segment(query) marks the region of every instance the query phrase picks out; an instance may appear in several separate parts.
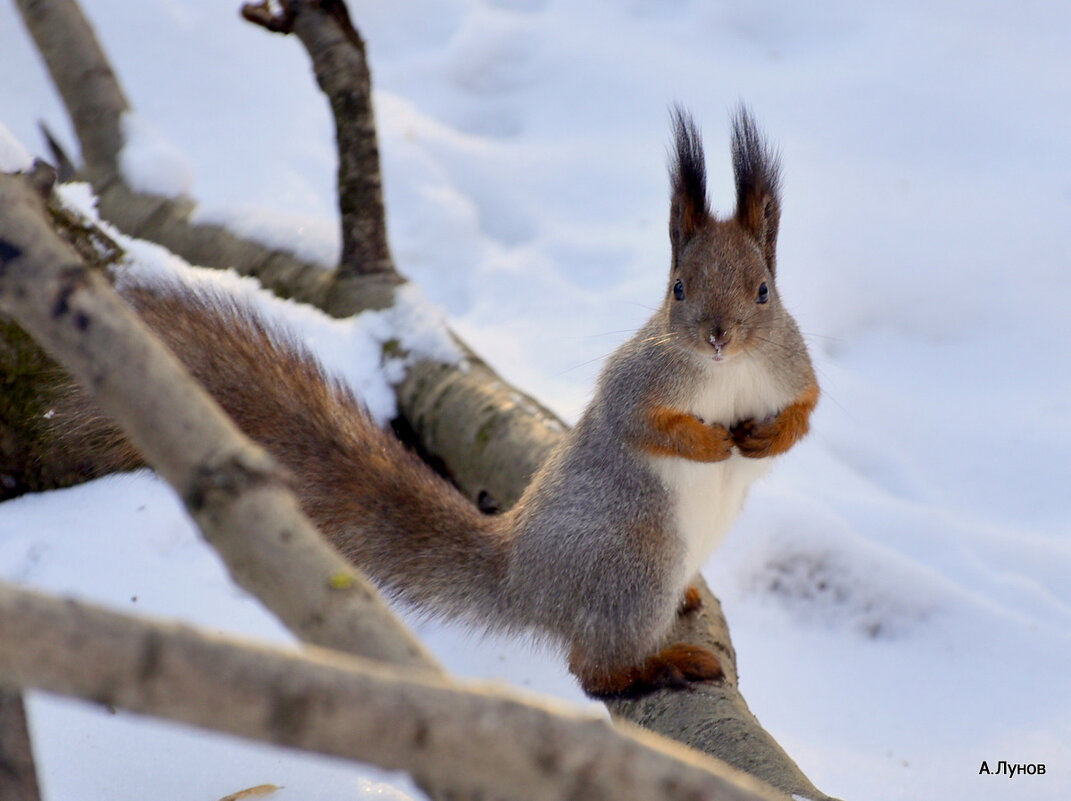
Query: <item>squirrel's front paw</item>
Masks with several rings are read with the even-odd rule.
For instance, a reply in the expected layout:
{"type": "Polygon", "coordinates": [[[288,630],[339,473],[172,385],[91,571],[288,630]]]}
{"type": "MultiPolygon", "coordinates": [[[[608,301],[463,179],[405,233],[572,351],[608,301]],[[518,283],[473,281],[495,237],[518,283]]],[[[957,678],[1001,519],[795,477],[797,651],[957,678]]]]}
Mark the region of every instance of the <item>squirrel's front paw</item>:
{"type": "Polygon", "coordinates": [[[708,461],[720,461],[726,459],[731,455],[734,442],[731,431],[721,424],[704,424],[710,431],[710,441],[708,457],[708,461]]]}
{"type": "Polygon", "coordinates": [[[779,428],[776,419],[762,422],[751,419],[742,420],[731,427],[730,431],[732,439],[742,456],[753,458],[761,458],[771,455],[779,434],[779,428]]]}

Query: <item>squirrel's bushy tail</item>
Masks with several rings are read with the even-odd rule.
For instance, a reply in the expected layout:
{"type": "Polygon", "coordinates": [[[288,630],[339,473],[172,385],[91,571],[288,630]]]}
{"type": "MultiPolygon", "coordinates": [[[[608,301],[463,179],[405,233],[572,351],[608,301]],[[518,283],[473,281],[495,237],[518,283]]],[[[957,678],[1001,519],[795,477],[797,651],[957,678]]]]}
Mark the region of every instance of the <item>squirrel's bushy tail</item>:
{"type": "MultiPolygon", "coordinates": [[[[256,313],[220,292],[167,285],[125,289],[124,296],[247,435],[263,446],[293,474],[302,509],[345,556],[369,574],[388,593],[435,615],[493,620],[505,574],[508,539],[494,519],[480,514],[462,495],[405,449],[392,434],[380,429],[348,388],[326,374],[321,364],[289,335],[265,323],[256,313]]],[[[58,438],[79,451],[89,473],[135,467],[141,460],[110,421],[104,418],[81,392],[75,391],[56,403],[54,418],[58,438]]]]}

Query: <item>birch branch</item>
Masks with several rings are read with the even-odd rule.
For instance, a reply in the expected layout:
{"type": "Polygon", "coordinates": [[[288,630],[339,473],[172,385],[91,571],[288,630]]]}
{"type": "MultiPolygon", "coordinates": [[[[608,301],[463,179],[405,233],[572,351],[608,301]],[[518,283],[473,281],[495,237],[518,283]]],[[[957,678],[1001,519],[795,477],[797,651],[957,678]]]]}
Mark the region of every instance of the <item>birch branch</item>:
{"type": "Polygon", "coordinates": [[[78,254],[48,227],[44,200],[27,178],[0,174],[0,308],[11,315],[93,395],[103,410],[117,420],[148,463],[174,486],[204,534],[225,560],[235,581],[261,599],[303,640],[407,665],[436,669],[434,660],[394,617],[370,583],[325,542],[301,512],[289,486],[289,478],[262,449],[244,436],[98,273],[87,272],[78,254]]]}
{"type": "Polygon", "coordinates": [[[638,728],[615,729],[598,716],[547,706],[502,690],[476,686],[465,689],[436,678],[397,672],[380,663],[313,648],[299,653],[211,636],[182,625],[153,623],[75,602],[58,600],[0,583],[0,681],[62,694],[272,743],[376,764],[385,768],[405,770],[427,782],[533,801],[652,801],[779,801],[783,798],[754,779],[638,728]]]}
{"type": "Polygon", "coordinates": [[[118,156],[122,147],[121,116],[130,108],[116,76],[89,23],[75,5],[75,14],[71,10],[71,3],[48,0],[15,0],[26,24],[65,104],[81,146],[86,176],[98,189],[118,177],[118,156]]]}

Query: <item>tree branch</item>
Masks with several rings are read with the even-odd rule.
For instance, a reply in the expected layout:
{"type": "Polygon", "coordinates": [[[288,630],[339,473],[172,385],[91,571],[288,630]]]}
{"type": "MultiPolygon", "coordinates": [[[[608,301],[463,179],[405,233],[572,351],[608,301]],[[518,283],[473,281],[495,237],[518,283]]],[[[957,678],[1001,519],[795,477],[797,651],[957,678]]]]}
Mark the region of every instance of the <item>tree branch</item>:
{"type": "Polygon", "coordinates": [[[0,175],[0,308],[11,315],[94,395],[101,408],[119,422],[148,463],[176,488],[191,515],[226,562],[235,581],[260,598],[303,640],[402,664],[437,669],[433,659],[392,614],[370,583],[326,543],[304,516],[289,488],[289,479],[261,448],[245,437],[98,273],[87,272],[78,254],[50,229],[39,187],[19,176],[0,175]]]}
{"type": "Polygon", "coordinates": [[[120,122],[122,114],[129,110],[129,105],[107,58],[96,39],[93,29],[74,3],[63,0],[16,0],[17,5],[66,105],[80,143],[87,178],[99,189],[118,175],[118,158],[122,145],[120,122]]]}
{"type": "Polygon", "coordinates": [[[276,33],[294,33],[302,42],[311,58],[318,84],[330,102],[336,126],[338,162],[338,198],[340,211],[342,248],[336,279],[344,281],[357,275],[396,273],[387,238],[376,129],[371,100],[371,81],[363,39],[350,21],[346,5],[338,0],[283,0],[280,11],[273,15],[266,2],[243,6],[242,13],[246,19],[276,33]]]}
{"type": "Polygon", "coordinates": [[[541,801],[649,801],[656,798],[668,801],[776,801],[783,798],[754,779],[638,728],[615,729],[600,717],[543,705],[505,690],[482,687],[463,688],[432,677],[414,677],[374,662],[312,648],[300,654],[254,644],[242,644],[203,634],[187,626],[149,622],[71,601],[62,601],[0,583],[0,679],[8,683],[76,697],[272,743],[354,759],[409,772],[430,784],[447,784],[467,792],[541,801]]]}

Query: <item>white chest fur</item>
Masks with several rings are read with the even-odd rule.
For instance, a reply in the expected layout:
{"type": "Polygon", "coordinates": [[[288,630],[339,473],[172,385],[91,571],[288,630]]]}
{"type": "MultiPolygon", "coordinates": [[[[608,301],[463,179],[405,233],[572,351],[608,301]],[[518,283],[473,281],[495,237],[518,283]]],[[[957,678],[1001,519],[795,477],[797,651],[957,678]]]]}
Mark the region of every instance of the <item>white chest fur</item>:
{"type": "MultiPolygon", "coordinates": [[[[675,498],[674,506],[678,531],[687,551],[680,579],[682,587],[692,579],[723,539],[739,513],[751,484],[769,468],[770,459],[746,459],[735,452],[723,462],[705,463],[670,457],[651,457],[655,469],[675,498]]],[[[762,420],[777,412],[792,400],[764,366],[745,356],[723,363],[712,363],[706,368],[709,379],[684,405],[686,410],[709,423],[731,424],[746,418],[762,420]]]]}

